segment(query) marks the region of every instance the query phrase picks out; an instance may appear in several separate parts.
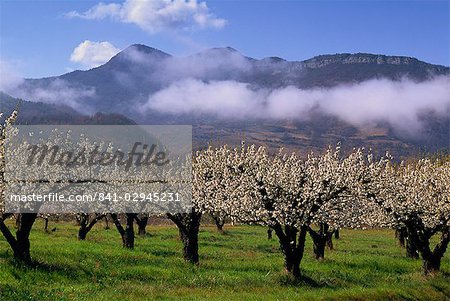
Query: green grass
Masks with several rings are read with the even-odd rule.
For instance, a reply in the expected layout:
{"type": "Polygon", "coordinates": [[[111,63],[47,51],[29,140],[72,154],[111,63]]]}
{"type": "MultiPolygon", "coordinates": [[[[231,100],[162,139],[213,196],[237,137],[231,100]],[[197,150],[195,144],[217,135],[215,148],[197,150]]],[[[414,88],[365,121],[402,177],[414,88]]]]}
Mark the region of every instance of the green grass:
{"type": "Polygon", "coordinates": [[[126,250],[122,248],[119,234],[113,229],[106,231],[99,227],[92,230],[86,241],[76,241],[77,227],[67,223],[56,224],[57,231],[48,234],[43,231],[41,221],[35,224],[31,237],[33,258],[42,264],[35,268],[20,267],[11,260],[12,253],[4,239],[0,237],[0,300],[209,300],[436,300],[450,300],[450,257],[448,251],[442,263],[442,274],[432,277],[424,277],[421,273],[421,261],[406,258],[403,250],[396,246],[392,231],[382,230],[341,230],[341,239],[335,241],[336,251],[326,251],[325,260],[320,262],[313,259],[311,241],[307,242],[302,268],[304,280],[295,282],[282,273],[283,259],[276,239],[266,240],[266,228],[251,226],[229,226],[225,235],[218,234],[213,227],[202,227],[200,235],[200,267],[195,267],[184,262],[181,255],[181,246],[176,228],[168,226],[150,226],[147,238],[137,238],[135,250],[126,250]]]}

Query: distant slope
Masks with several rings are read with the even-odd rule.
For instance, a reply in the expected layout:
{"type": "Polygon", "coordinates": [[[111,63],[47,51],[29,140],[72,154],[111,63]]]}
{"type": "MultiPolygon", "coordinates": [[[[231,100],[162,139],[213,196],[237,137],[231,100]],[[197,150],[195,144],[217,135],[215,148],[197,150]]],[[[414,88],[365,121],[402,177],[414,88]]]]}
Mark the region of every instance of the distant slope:
{"type": "Polygon", "coordinates": [[[126,125],[135,124],[134,121],[120,114],[108,113],[97,113],[93,115],[84,115],[67,106],[63,105],[46,104],[41,102],[30,102],[14,98],[0,91],[0,112],[3,112],[6,116],[15,110],[19,110],[19,114],[16,123],[21,124],[37,125],[42,124],[94,124],[105,125],[109,124],[126,125]]]}
{"type": "MultiPolygon", "coordinates": [[[[291,85],[301,88],[328,87],[346,83],[353,83],[375,78],[386,78],[396,80],[406,77],[420,81],[439,75],[448,74],[450,68],[442,66],[429,64],[410,57],[377,55],[364,53],[348,54],[322,55],[303,61],[288,61],[275,57],[258,60],[244,56],[232,48],[213,48],[187,57],[177,58],[157,49],[142,45],[132,45],[113,57],[104,65],[85,71],[75,71],[56,77],[26,80],[21,88],[27,92],[37,88],[50,88],[52,82],[58,80],[79,91],[95,90],[95,95],[89,95],[80,98],[79,102],[92,113],[97,111],[108,112],[122,112],[131,117],[135,115],[139,105],[146,101],[149,95],[177,80],[185,78],[194,78],[206,81],[215,80],[231,80],[248,83],[255,87],[276,88],[291,85]]],[[[46,101],[37,95],[35,99],[27,99],[34,101],[46,101]]]]}
{"type": "MultiPolygon", "coordinates": [[[[253,89],[271,89],[292,86],[303,89],[358,83],[371,79],[387,79],[396,81],[406,78],[419,82],[439,76],[449,75],[450,67],[430,64],[411,57],[370,54],[365,53],[320,55],[304,61],[288,61],[278,57],[271,57],[258,60],[243,55],[231,47],[214,48],[186,57],[178,58],[154,48],[143,45],[132,45],[115,56],[102,66],[85,71],[75,71],[59,76],[40,79],[27,79],[19,89],[30,101],[49,101],[40,94],[33,91],[52,91],[60,86],[71,92],[63,95],[77,95],[76,99],[69,100],[61,97],[60,103],[75,104],[80,113],[66,106],[48,105],[41,103],[24,103],[22,113],[23,122],[36,123],[130,123],[132,119],[144,124],[192,124],[194,128],[194,144],[200,148],[211,142],[239,144],[241,139],[275,148],[284,145],[293,150],[321,149],[340,140],[349,147],[367,145],[383,153],[386,149],[397,155],[409,155],[424,151],[432,151],[450,147],[450,128],[449,119],[436,116],[433,112],[426,112],[420,117],[425,125],[422,133],[416,137],[401,136],[388,124],[374,124],[368,127],[355,127],[334,116],[317,113],[305,121],[285,120],[218,120],[214,116],[198,115],[175,115],[153,111],[143,111],[142,105],[148,101],[150,95],[182,79],[193,78],[206,82],[226,80],[247,83],[253,89]],[[93,116],[97,111],[106,113],[93,116]]],[[[9,110],[15,102],[9,102],[9,110]]]]}
{"type": "Polygon", "coordinates": [[[70,123],[82,117],[82,114],[67,106],[63,105],[48,104],[40,102],[30,102],[14,98],[0,91],[0,111],[8,115],[14,110],[19,109],[20,113],[17,122],[24,124],[53,124],[70,123]]]}

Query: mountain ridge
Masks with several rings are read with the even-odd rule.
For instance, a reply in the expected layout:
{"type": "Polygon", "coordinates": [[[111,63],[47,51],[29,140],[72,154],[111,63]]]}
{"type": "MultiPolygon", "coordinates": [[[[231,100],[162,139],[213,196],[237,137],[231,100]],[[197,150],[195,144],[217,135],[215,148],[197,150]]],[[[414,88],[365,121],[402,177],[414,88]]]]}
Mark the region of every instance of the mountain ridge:
{"type": "MultiPolygon", "coordinates": [[[[404,65],[417,64],[431,68],[435,68],[438,72],[450,72],[450,66],[438,64],[429,63],[412,56],[379,54],[362,52],[348,53],[321,54],[302,60],[288,60],[284,58],[276,56],[270,56],[259,59],[244,56],[239,51],[234,48],[229,46],[223,47],[215,47],[203,50],[187,56],[177,57],[181,59],[216,51],[236,53],[244,57],[254,61],[272,61],[291,63],[298,63],[309,68],[318,68],[337,63],[348,64],[373,64],[404,65]]],[[[157,48],[141,44],[132,44],[115,55],[104,64],[87,70],[76,70],[59,75],[40,78],[25,78],[28,80],[51,79],[64,76],[72,73],[85,72],[97,69],[122,57],[133,50],[147,54],[157,54],[164,57],[176,57],[157,48]]]]}
{"type": "Polygon", "coordinates": [[[200,146],[213,139],[228,142],[238,142],[237,136],[245,135],[249,142],[264,144],[274,147],[282,145],[303,149],[307,147],[319,149],[338,141],[347,142],[352,146],[363,145],[378,146],[385,149],[395,149],[396,153],[411,154],[424,147],[428,149],[438,149],[449,145],[449,119],[436,119],[434,115],[427,115],[423,117],[427,126],[425,139],[409,140],[399,136],[391,127],[379,124],[370,129],[359,129],[332,116],[324,114],[317,114],[308,121],[255,119],[251,120],[217,120],[213,116],[163,113],[152,110],[143,111],[143,106],[148,102],[151,95],[185,79],[193,79],[199,82],[207,83],[221,81],[244,83],[252,90],[274,90],[290,86],[300,89],[328,88],[343,85],[351,85],[374,79],[386,79],[394,81],[400,81],[407,78],[415,82],[421,82],[440,76],[449,74],[449,67],[427,63],[412,57],[364,53],[348,53],[321,55],[302,61],[290,61],[274,56],[261,59],[248,58],[232,47],[219,47],[208,49],[186,57],[176,57],[160,50],[141,44],[133,44],[110,59],[107,63],[89,70],[78,70],[58,76],[39,79],[27,79],[19,88],[23,91],[29,91],[27,100],[46,102],[38,91],[62,87],[76,96],[70,103],[76,103],[84,115],[92,115],[97,112],[103,112],[107,114],[120,113],[140,124],[192,124],[194,128],[194,141],[200,146]]]}

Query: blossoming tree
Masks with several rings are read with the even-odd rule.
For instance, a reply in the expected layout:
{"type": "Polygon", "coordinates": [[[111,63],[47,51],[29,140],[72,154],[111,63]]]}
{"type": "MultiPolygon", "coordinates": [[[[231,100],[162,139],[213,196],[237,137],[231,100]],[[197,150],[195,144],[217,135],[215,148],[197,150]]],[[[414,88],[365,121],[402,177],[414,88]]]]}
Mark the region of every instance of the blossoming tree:
{"type": "Polygon", "coordinates": [[[406,164],[395,165],[385,161],[367,163],[365,173],[364,190],[369,198],[373,200],[391,216],[397,225],[403,224],[407,231],[407,238],[413,241],[413,244],[420,254],[423,261],[423,270],[425,274],[436,272],[440,270],[440,263],[450,241],[450,163],[437,160],[425,159],[420,160],[406,164]],[[430,246],[430,238],[436,234],[440,234],[440,240],[433,250],[430,246]]]}
{"type": "Polygon", "coordinates": [[[281,249],[285,258],[284,266],[286,271],[296,277],[300,276],[300,264],[303,256],[306,236],[312,224],[327,206],[333,204],[337,206],[347,200],[351,195],[352,176],[355,172],[356,155],[352,155],[341,159],[339,146],[334,150],[330,148],[323,154],[310,154],[307,159],[301,159],[295,154],[288,154],[281,152],[274,156],[270,156],[265,147],[247,146],[243,145],[239,148],[230,149],[226,146],[219,148],[211,148],[197,155],[196,159],[197,163],[195,182],[197,191],[196,200],[199,207],[208,211],[224,211],[231,219],[246,223],[265,225],[273,229],[279,240],[281,249]]]}
{"type": "Polygon", "coordinates": [[[4,213],[5,191],[5,151],[6,133],[9,127],[11,127],[17,117],[17,111],[14,111],[0,126],[0,184],[1,188],[0,205],[0,230],[13,251],[15,259],[16,259],[30,265],[32,262],[30,252],[30,245],[29,236],[33,225],[36,219],[37,215],[36,213],[26,213],[18,214],[16,223],[17,229],[15,236],[13,234],[5,223],[5,220],[13,215],[12,213],[4,213]]]}

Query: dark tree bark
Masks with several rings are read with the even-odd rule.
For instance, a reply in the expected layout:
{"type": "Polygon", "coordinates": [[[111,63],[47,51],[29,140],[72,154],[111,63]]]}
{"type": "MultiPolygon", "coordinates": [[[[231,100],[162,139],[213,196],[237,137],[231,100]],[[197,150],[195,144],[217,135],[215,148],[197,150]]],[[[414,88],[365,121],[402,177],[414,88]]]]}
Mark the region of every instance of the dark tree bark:
{"type": "Polygon", "coordinates": [[[124,229],[122,225],[121,226],[120,220],[117,214],[112,213],[110,215],[116,227],[122,238],[123,246],[125,248],[133,249],[134,248],[134,244],[135,236],[133,224],[135,217],[136,213],[129,213],[125,214],[126,221],[126,225],[124,229]]]}
{"type": "Polygon", "coordinates": [[[405,239],[406,256],[413,259],[419,259],[419,253],[418,248],[416,244],[417,242],[409,236],[406,236],[405,239]]]}
{"type": "Polygon", "coordinates": [[[125,231],[120,222],[120,220],[118,214],[114,213],[110,213],[111,218],[113,221],[113,222],[122,238],[124,237],[125,231]]]}
{"type": "Polygon", "coordinates": [[[278,238],[280,243],[280,247],[284,255],[284,267],[286,272],[290,275],[297,278],[301,276],[300,265],[303,256],[307,230],[307,226],[302,226],[299,231],[295,227],[289,226],[284,226],[284,232],[282,226],[278,223],[271,226],[278,238]]]}
{"type": "Polygon", "coordinates": [[[16,259],[20,260],[28,264],[31,264],[30,245],[29,236],[33,225],[36,219],[37,215],[36,213],[24,213],[20,214],[19,221],[19,226],[18,230],[16,234],[16,247],[14,251],[14,255],[16,259]]]}
{"type": "Polygon", "coordinates": [[[340,233],[339,228],[335,230],[334,233],[334,237],[335,239],[339,239],[340,237],[340,233]]]}
{"type": "Polygon", "coordinates": [[[110,229],[108,217],[106,214],[104,217],[105,225],[104,223],[104,228],[105,230],[109,230],[110,229]]]}
{"type": "Polygon", "coordinates": [[[272,233],[273,231],[270,227],[267,231],[267,237],[269,240],[272,239],[272,233]]]}
{"type": "Polygon", "coordinates": [[[403,248],[407,247],[406,246],[407,231],[406,227],[397,227],[395,230],[395,237],[398,241],[399,246],[403,248]]]}
{"type": "Polygon", "coordinates": [[[85,240],[87,235],[97,222],[106,216],[105,214],[95,214],[94,218],[90,221],[89,220],[89,214],[83,213],[78,215],[78,219],[80,226],[78,233],[78,239],[81,240],[85,240]]]}
{"type": "Polygon", "coordinates": [[[147,235],[146,234],[146,229],[148,222],[149,218],[148,214],[145,214],[143,213],[135,216],[135,220],[138,226],[138,235],[143,236],[147,235]]]}
{"type": "Polygon", "coordinates": [[[332,249],[333,249],[332,239],[333,233],[334,232],[329,230],[329,225],[325,223],[321,223],[320,226],[319,231],[315,231],[310,227],[308,227],[308,231],[312,239],[313,243],[313,249],[316,259],[322,259],[324,258],[325,248],[327,245],[332,249]]]}
{"type": "Polygon", "coordinates": [[[438,272],[440,270],[441,260],[445,253],[447,247],[450,241],[450,230],[448,227],[442,231],[440,242],[436,246],[432,252],[429,245],[429,241],[421,246],[421,251],[423,262],[423,271],[425,275],[438,272]]]}
{"type": "Polygon", "coordinates": [[[125,234],[123,238],[123,243],[125,248],[133,249],[134,247],[135,235],[133,223],[134,223],[135,217],[138,214],[128,213],[126,215],[126,223],[125,234]]]}
{"type": "Polygon", "coordinates": [[[167,217],[177,225],[179,231],[180,237],[183,243],[183,256],[186,261],[195,264],[199,264],[198,243],[198,236],[200,224],[201,216],[203,214],[192,209],[191,213],[182,213],[172,214],[168,213],[167,217]]]}
{"type": "Polygon", "coordinates": [[[405,228],[404,232],[405,240],[406,252],[406,256],[413,259],[419,259],[419,252],[417,244],[421,242],[419,242],[419,237],[417,231],[418,231],[417,226],[418,226],[416,221],[410,221],[412,222],[408,222],[407,226],[405,228]]]}
{"type": "Polygon", "coordinates": [[[45,232],[49,232],[48,230],[49,218],[47,217],[45,218],[44,219],[44,230],[45,232]]]}
{"type": "Polygon", "coordinates": [[[17,228],[16,237],[14,237],[7,226],[5,225],[4,220],[5,216],[0,217],[0,230],[11,247],[13,251],[15,259],[28,265],[31,265],[32,263],[30,251],[30,245],[29,236],[33,225],[37,217],[37,213],[21,213],[23,214],[18,214],[16,222],[17,228]]]}
{"type": "Polygon", "coordinates": [[[333,240],[332,240],[334,232],[333,230],[328,236],[327,234],[327,238],[326,245],[327,246],[329,250],[334,250],[333,240]]]}
{"type": "Polygon", "coordinates": [[[326,238],[317,232],[310,228],[309,227],[308,231],[313,242],[313,251],[316,259],[323,259],[324,257],[325,248],[326,242],[326,238]]]}
{"type": "Polygon", "coordinates": [[[223,229],[224,223],[225,225],[225,220],[217,215],[213,213],[212,212],[211,216],[215,223],[217,229],[219,233],[224,233],[223,229]]]}
{"type": "Polygon", "coordinates": [[[423,264],[423,272],[425,275],[438,272],[440,269],[441,260],[445,253],[447,247],[450,241],[450,228],[444,224],[443,226],[432,229],[426,228],[420,218],[416,216],[407,221],[406,226],[408,230],[408,240],[411,239],[415,245],[422,258],[423,264]],[[441,238],[439,242],[432,251],[430,247],[430,239],[437,231],[441,231],[441,238]]]}
{"type": "Polygon", "coordinates": [[[19,222],[20,224],[19,220],[20,214],[15,214],[17,215],[14,215],[15,220],[15,224],[16,230],[19,226],[19,222]]]}

